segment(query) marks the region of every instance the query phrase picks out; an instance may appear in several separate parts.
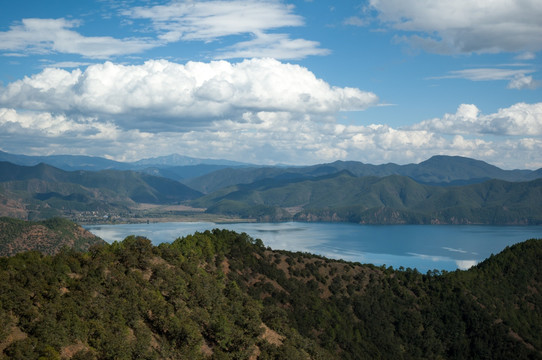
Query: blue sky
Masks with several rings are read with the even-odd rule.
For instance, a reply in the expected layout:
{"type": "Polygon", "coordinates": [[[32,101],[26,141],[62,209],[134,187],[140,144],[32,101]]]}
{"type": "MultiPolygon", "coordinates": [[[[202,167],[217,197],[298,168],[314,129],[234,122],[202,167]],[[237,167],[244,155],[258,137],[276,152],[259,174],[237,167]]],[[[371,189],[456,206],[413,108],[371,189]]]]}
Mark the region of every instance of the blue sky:
{"type": "Polygon", "coordinates": [[[538,0],[441,1],[437,0],[299,1],[116,1],[22,0],[0,4],[0,150],[23,154],[83,154],[127,161],[175,153],[199,158],[220,158],[262,164],[310,164],[344,160],[356,160],[374,164],[419,162],[437,154],[460,155],[481,159],[504,168],[542,168],[542,77],[541,73],[542,37],[542,3],[538,0]]]}

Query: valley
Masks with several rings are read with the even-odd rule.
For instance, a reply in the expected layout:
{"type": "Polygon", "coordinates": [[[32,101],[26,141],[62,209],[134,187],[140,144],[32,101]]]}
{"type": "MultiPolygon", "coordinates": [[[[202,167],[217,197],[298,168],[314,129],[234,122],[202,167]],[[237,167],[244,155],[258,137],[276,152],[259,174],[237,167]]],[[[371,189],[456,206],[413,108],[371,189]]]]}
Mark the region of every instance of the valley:
{"type": "Polygon", "coordinates": [[[385,360],[542,359],[542,0],[468,1],[374,0],[363,1],[215,0],[55,0],[2,1],[0,20],[0,360],[385,360]]]}

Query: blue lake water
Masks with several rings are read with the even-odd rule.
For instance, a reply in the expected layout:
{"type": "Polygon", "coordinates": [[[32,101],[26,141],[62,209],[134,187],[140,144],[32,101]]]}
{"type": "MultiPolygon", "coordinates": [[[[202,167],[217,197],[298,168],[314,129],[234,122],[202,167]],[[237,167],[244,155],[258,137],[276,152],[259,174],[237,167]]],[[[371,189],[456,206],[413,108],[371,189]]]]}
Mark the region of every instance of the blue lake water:
{"type": "Polygon", "coordinates": [[[332,258],[395,267],[416,268],[421,272],[434,269],[445,270],[467,269],[493,254],[497,254],[507,246],[532,238],[542,238],[542,226],[427,225],[364,225],[341,223],[248,223],[218,224],[207,222],[172,222],[166,223],[104,225],[84,226],[90,231],[108,242],[120,241],[130,234],[148,237],[155,245],[164,242],[171,242],[179,237],[216,228],[222,228],[246,233],[253,237],[262,239],[265,245],[275,249],[308,252],[332,258]]]}

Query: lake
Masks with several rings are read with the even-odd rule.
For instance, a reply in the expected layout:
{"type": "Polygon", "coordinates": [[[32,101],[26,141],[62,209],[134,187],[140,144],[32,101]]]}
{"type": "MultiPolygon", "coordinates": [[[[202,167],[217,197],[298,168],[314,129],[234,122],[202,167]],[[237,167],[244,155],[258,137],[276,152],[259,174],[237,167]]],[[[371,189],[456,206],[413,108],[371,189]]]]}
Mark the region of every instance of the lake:
{"type": "Polygon", "coordinates": [[[474,225],[365,225],[342,223],[301,223],[297,222],[277,223],[246,223],[218,224],[207,222],[172,222],[166,223],[104,225],[90,225],[84,227],[107,242],[120,241],[130,234],[148,237],[156,245],[163,242],[171,242],[179,237],[216,228],[222,228],[246,233],[255,238],[260,238],[266,246],[276,249],[307,252],[333,258],[356,262],[407,268],[415,268],[424,273],[430,270],[447,270],[466,269],[489,257],[492,253],[497,254],[507,246],[532,238],[542,238],[542,226],[496,226],[474,225]]]}

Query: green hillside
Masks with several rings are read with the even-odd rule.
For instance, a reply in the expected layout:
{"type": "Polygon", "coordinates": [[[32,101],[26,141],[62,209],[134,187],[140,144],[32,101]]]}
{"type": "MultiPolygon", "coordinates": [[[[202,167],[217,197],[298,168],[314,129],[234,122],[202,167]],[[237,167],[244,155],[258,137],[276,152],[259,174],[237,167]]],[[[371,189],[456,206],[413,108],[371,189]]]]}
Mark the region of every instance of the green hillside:
{"type": "Polygon", "coordinates": [[[11,256],[24,251],[35,250],[45,254],[56,254],[64,247],[69,247],[79,251],[87,251],[91,245],[102,244],[105,242],[92,234],[73,222],[60,218],[52,218],[47,220],[34,222],[32,221],[26,221],[10,218],[0,217],[0,256],[11,256]]]}
{"type": "Polygon", "coordinates": [[[195,234],[155,247],[146,238],[128,237],[123,242],[93,246],[87,254],[65,249],[55,256],[44,256],[34,252],[22,253],[10,258],[0,258],[0,354],[0,358],[13,359],[61,358],[82,359],[452,359],[478,358],[499,359],[542,359],[542,262],[542,240],[532,240],[512,246],[468,271],[422,274],[410,268],[404,271],[332,260],[308,254],[274,251],[246,235],[223,230],[213,230],[195,234]]]}
{"type": "Polygon", "coordinates": [[[88,171],[78,171],[68,172],[43,164],[30,167],[20,166],[0,161],[0,182],[39,180],[49,183],[55,183],[76,184],[87,188],[104,189],[114,192],[119,195],[127,197],[134,201],[139,202],[159,203],[180,201],[195,198],[201,194],[184,185],[172,180],[131,171],[104,170],[96,172],[88,171]]]}
{"type": "Polygon", "coordinates": [[[125,211],[136,203],[165,204],[175,204],[198,197],[200,193],[176,181],[131,171],[104,170],[99,172],[85,171],[78,171],[68,172],[43,164],[29,167],[16,165],[6,162],[0,162],[0,214],[10,216],[26,218],[39,219],[62,215],[66,216],[73,212],[97,212],[104,213],[125,211]]]}
{"type": "MultiPolygon", "coordinates": [[[[35,220],[61,216],[79,221],[96,222],[107,220],[112,216],[121,221],[136,221],[151,213],[153,218],[173,220],[180,215],[251,219],[262,221],[337,221],[376,224],[412,223],[417,224],[542,224],[542,179],[525,182],[511,182],[493,179],[466,185],[451,186],[459,178],[484,174],[495,174],[504,171],[485,163],[467,158],[435,157],[421,164],[400,166],[391,164],[379,166],[340,162],[303,168],[224,169],[213,174],[223,180],[216,183],[220,189],[205,195],[174,180],[131,171],[104,170],[96,172],[84,171],[67,172],[44,164],[28,167],[0,161],[0,215],[35,220]],[[426,180],[447,181],[447,186],[428,185],[407,176],[397,175],[380,176],[385,171],[395,171],[399,168],[426,180]],[[365,169],[372,169],[380,175],[362,176],[361,165],[365,169]],[[226,187],[220,187],[233,179],[239,180],[246,175],[242,183],[226,187]],[[445,174],[456,173],[456,180],[445,174]],[[164,205],[183,205],[176,208],[164,205]],[[154,210],[158,204],[164,208],[154,210]],[[181,207],[188,204],[194,208],[181,207]]],[[[524,174],[520,170],[506,174],[524,174]]]]}
{"type": "Polygon", "coordinates": [[[314,178],[276,181],[264,180],[250,184],[228,187],[193,201],[194,206],[207,208],[209,212],[268,219],[281,220],[324,221],[344,221],[364,223],[471,223],[496,224],[542,224],[542,179],[526,182],[507,182],[500,180],[492,180],[477,184],[443,187],[423,185],[407,177],[394,175],[386,177],[357,177],[345,171],[336,174],[314,178]]]}

